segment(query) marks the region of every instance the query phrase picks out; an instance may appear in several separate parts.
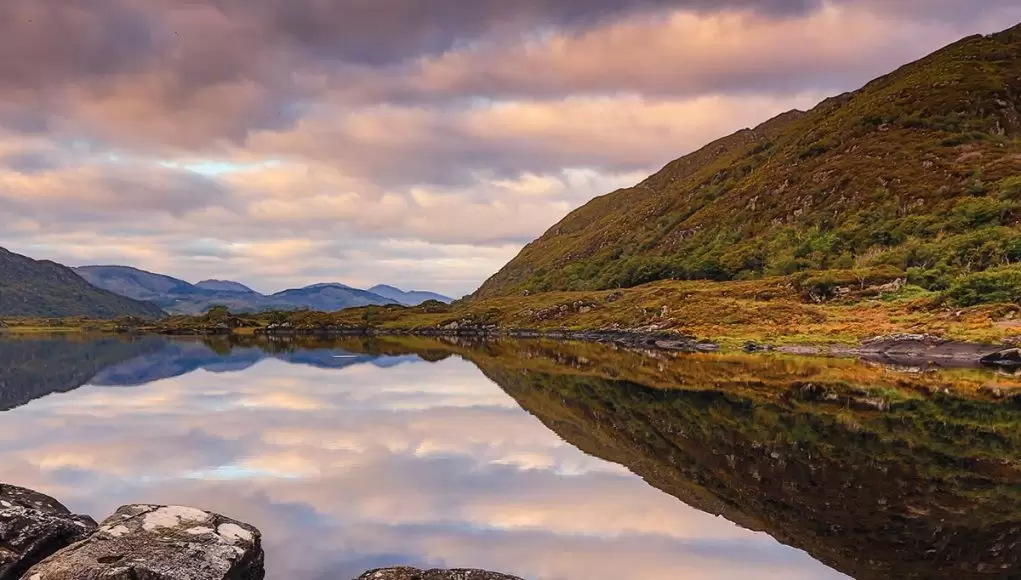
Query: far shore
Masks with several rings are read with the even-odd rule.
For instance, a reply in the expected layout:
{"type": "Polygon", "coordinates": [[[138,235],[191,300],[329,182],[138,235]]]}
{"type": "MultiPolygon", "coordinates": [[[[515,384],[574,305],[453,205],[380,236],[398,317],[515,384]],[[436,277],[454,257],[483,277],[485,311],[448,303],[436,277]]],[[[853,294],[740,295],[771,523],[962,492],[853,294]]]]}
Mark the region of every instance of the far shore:
{"type": "Polygon", "coordinates": [[[797,347],[835,353],[843,348],[856,349],[875,337],[902,335],[928,336],[946,342],[1003,347],[1021,343],[1021,306],[1009,302],[962,307],[948,302],[944,296],[907,285],[844,288],[838,287],[827,300],[798,290],[787,277],[758,280],[726,282],[666,281],[620,290],[532,293],[456,301],[453,305],[430,301],[417,306],[369,306],[328,313],[303,310],[235,314],[220,306],[200,316],[171,315],[157,321],[126,317],[109,320],[78,318],[0,318],[0,332],[12,335],[99,332],[175,335],[258,334],[378,334],[530,336],[584,340],[621,340],[637,342],[686,339],[699,349],[712,345],[724,350],[740,350],[753,343],[774,348],[797,347]]]}

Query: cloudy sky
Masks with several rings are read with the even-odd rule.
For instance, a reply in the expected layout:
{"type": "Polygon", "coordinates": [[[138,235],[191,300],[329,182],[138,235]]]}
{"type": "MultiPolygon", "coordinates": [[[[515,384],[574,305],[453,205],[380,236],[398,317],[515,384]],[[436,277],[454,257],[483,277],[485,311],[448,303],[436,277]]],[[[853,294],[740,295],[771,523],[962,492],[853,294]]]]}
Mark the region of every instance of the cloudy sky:
{"type": "Polygon", "coordinates": [[[1,0],[0,10],[0,137],[0,245],[21,253],[75,265],[114,262],[189,279],[232,278],[267,292],[326,280],[366,285],[381,282],[458,294],[470,292],[529,241],[590,197],[635,183],[668,161],[718,137],[792,108],[806,108],[968,34],[1001,30],[1021,21],[1018,0],[283,0],[1,0]]]}

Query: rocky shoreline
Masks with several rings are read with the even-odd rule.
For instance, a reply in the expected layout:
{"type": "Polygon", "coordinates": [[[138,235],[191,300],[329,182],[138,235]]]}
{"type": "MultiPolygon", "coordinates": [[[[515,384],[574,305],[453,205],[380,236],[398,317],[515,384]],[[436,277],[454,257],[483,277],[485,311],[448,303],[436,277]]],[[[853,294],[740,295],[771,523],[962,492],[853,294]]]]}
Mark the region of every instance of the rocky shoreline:
{"type": "MultiPolygon", "coordinates": [[[[1021,368],[1021,348],[1014,344],[993,345],[949,340],[934,335],[922,334],[897,334],[870,338],[857,345],[816,345],[778,346],[750,341],[744,347],[745,352],[774,352],[782,354],[809,356],[857,357],[869,361],[908,366],[973,367],[1021,368]]],[[[566,330],[504,329],[497,327],[432,328],[408,330],[393,330],[374,328],[342,328],[298,329],[273,326],[257,330],[256,334],[266,336],[411,336],[489,339],[509,338],[514,339],[552,339],[612,344],[625,348],[694,353],[721,352],[721,346],[714,342],[672,332],[637,330],[566,330]]]]}
{"type": "MultiPolygon", "coordinates": [[[[74,514],[57,500],[36,491],[0,483],[0,580],[262,580],[266,577],[261,532],[251,525],[214,513],[190,507],[137,504],[123,506],[100,524],[88,516],[74,514]]],[[[406,567],[369,570],[356,580],[521,580],[515,577],[479,570],[422,570],[406,567]]]]}

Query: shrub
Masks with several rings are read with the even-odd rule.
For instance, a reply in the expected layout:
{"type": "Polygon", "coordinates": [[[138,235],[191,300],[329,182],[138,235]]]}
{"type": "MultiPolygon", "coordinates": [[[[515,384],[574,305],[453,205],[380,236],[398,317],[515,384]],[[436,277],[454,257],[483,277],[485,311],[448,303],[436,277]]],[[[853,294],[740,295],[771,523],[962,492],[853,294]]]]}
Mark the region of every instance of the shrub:
{"type": "Polygon", "coordinates": [[[1021,176],[1011,176],[1000,181],[998,185],[998,189],[1000,197],[1013,200],[1021,198],[1021,176]]]}
{"type": "Polygon", "coordinates": [[[830,148],[826,144],[820,143],[814,143],[802,151],[799,155],[800,159],[804,160],[820,156],[828,152],[830,148]]]}
{"type": "Polygon", "coordinates": [[[955,304],[962,306],[969,306],[988,303],[1021,302],[1021,267],[1011,266],[991,269],[986,271],[974,273],[961,278],[953,283],[946,294],[955,304]]]}
{"type": "Polygon", "coordinates": [[[834,297],[837,287],[849,287],[862,288],[889,283],[903,276],[902,272],[894,268],[884,267],[883,268],[848,270],[832,270],[810,273],[804,273],[795,278],[795,284],[805,298],[815,298],[828,299],[834,297]]]}

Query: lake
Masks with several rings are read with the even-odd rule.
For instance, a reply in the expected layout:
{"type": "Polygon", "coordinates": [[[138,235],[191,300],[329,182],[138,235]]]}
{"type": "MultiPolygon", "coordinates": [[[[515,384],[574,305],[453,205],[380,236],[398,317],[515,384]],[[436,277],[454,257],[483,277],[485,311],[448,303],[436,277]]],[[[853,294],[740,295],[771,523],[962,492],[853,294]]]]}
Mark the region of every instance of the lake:
{"type": "Polygon", "coordinates": [[[479,343],[418,338],[320,341],[77,337],[0,340],[0,462],[4,481],[51,494],[73,510],[101,519],[128,502],[184,504],[217,511],[260,527],[264,534],[268,579],[345,580],[373,567],[396,565],[487,568],[537,580],[686,579],[1021,578],[1021,399],[1013,395],[1021,379],[976,368],[942,371],[872,362],[739,354],[689,355],[629,352],[602,345],[511,341],[479,343]]]}

